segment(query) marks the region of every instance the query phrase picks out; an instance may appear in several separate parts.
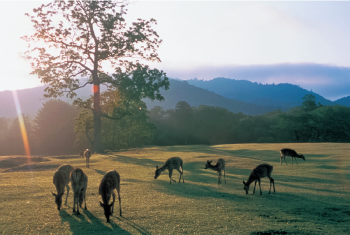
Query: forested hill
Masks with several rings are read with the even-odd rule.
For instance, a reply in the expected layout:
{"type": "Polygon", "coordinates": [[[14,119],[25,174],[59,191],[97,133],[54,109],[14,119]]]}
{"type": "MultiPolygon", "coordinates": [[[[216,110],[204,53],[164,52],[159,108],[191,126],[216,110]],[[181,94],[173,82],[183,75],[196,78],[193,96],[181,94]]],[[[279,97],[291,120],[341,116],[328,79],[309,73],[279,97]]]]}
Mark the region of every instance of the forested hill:
{"type": "Polygon", "coordinates": [[[161,106],[165,110],[174,109],[176,105],[179,101],[185,101],[191,106],[196,106],[202,105],[211,106],[215,106],[223,108],[235,113],[241,112],[245,114],[252,115],[257,115],[266,113],[278,109],[282,109],[282,107],[273,105],[272,104],[268,106],[262,105],[252,104],[245,102],[227,98],[210,91],[197,87],[191,85],[186,81],[182,81],[170,79],[170,90],[162,90],[161,93],[165,99],[164,101],[152,101],[149,99],[142,100],[146,103],[149,110],[156,106],[161,106]]]}
{"type": "Polygon", "coordinates": [[[280,106],[287,109],[293,107],[298,106],[302,104],[302,98],[306,95],[311,93],[315,96],[317,104],[319,102],[324,105],[331,105],[335,103],[315,93],[311,92],[296,85],[288,84],[264,84],[243,80],[239,80],[224,78],[216,78],[212,80],[206,81],[194,79],[195,80],[186,80],[189,84],[214,92],[226,98],[238,100],[254,104],[269,106],[270,105],[280,106]]]}
{"type": "MultiPolygon", "coordinates": [[[[264,85],[242,80],[234,80],[222,78],[217,78],[211,81],[201,81],[195,80],[183,81],[170,79],[170,89],[160,91],[166,100],[162,101],[152,101],[148,99],[144,99],[149,110],[156,106],[161,106],[164,110],[173,109],[179,101],[185,101],[191,106],[197,106],[201,105],[214,106],[225,108],[234,113],[241,112],[245,114],[254,115],[263,114],[278,109],[285,111],[289,108],[301,105],[303,97],[311,92],[297,86],[289,84],[269,85],[264,85]]],[[[33,119],[36,115],[38,110],[47,99],[43,97],[45,86],[20,90],[16,91],[20,102],[22,114],[29,114],[33,119]]],[[[0,91],[0,117],[12,118],[17,116],[12,91],[0,91]]],[[[321,96],[313,93],[316,98],[316,102],[320,102],[324,105],[340,104],[341,105],[350,106],[350,96],[334,102],[325,99],[321,96]]],[[[92,94],[91,88],[86,87],[77,91],[79,98],[86,99],[92,94]]],[[[72,103],[72,100],[65,98],[61,98],[64,102],[72,103]]],[[[106,90],[103,85],[100,90],[106,90]]]]}

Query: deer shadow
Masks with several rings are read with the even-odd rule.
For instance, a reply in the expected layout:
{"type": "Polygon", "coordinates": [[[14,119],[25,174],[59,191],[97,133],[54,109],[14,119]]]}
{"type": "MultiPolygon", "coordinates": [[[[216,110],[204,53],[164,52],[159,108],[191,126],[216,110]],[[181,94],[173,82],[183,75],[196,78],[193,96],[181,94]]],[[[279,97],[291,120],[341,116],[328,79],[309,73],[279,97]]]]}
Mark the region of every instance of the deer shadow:
{"type": "Polygon", "coordinates": [[[116,224],[113,221],[111,224],[111,228],[103,224],[100,219],[96,217],[91,213],[87,210],[83,210],[82,214],[80,215],[76,215],[67,213],[65,210],[61,210],[60,209],[59,214],[61,218],[61,223],[67,222],[69,223],[72,234],[91,234],[89,233],[97,234],[116,234],[114,233],[123,234],[130,234],[129,232],[121,228],[116,224]],[[89,220],[90,221],[86,220],[85,215],[89,220]]]}

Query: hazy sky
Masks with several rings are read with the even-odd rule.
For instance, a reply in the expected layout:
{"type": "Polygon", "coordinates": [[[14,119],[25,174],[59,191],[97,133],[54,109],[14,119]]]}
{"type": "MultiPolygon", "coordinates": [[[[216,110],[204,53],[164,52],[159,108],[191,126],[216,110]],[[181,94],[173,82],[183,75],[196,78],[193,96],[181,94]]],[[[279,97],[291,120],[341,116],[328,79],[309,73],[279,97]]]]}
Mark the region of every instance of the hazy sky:
{"type": "MultiPolygon", "coordinates": [[[[155,18],[158,22],[156,30],[164,42],[158,51],[162,62],[152,66],[164,70],[170,78],[189,79],[193,78],[204,79],[212,79],[219,76],[228,78],[243,79],[265,83],[280,83],[286,82],[298,85],[333,100],[350,94],[350,67],[350,2],[289,2],[285,1],[271,2],[258,1],[250,2],[228,1],[134,1],[128,8],[127,20],[133,21],[138,18],[148,19],[155,18]]],[[[30,19],[24,16],[25,11],[31,13],[34,7],[40,6],[41,2],[37,1],[0,1],[0,27],[1,31],[0,42],[2,81],[0,90],[26,88],[40,84],[36,77],[29,76],[30,68],[28,63],[18,55],[26,49],[26,43],[19,38],[32,33],[30,19]]]]}

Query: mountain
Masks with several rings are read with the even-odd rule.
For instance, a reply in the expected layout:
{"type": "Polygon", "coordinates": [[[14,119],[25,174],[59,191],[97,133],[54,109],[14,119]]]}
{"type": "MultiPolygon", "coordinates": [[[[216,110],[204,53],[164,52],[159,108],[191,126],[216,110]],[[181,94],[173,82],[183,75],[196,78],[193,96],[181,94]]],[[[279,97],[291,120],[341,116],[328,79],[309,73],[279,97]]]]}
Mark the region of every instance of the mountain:
{"type": "Polygon", "coordinates": [[[156,106],[161,106],[165,110],[174,109],[176,105],[179,101],[185,101],[191,106],[207,105],[208,106],[216,106],[228,109],[230,111],[236,113],[241,112],[245,114],[253,115],[257,115],[266,113],[277,109],[281,109],[282,107],[271,105],[262,105],[252,104],[245,102],[232,99],[226,98],[213,92],[191,85],[186,81],[182,81],[170,79],[170,90],[162,90],[161,93],[165,99],[164,101],[152,101],[149,99],[145,99],[143,100],[146,104],[149,110],[156,106]]]}
{"type": "Polygon", "coordinates": [[[317,94],[302,88],[296,85],[288,84],[264,84],[243,80],[239,80],[223,78],[216,78],[208,81],[194,79],[192,80],[186,80],[189,84],[214,92],[226,98],[238,100],[254,104],[267,106],[272,105],[280,106],[286,109],[301,105],[303,101],[302,98],[307,94],[314,94],[317,103],[319,102],[324,105],[331,105],[335,103],[317,94]]]}
{"type": "Polygon", "coordinates": [[[346,96],[348,97],[344,97],[333,102],[340,105],[344,105],[345,106],[350,107],[350,96],[346,96]]]}
{"type": "MultiPolygon", "coordinates": [[[[181,80],[170,79],[170,89],[160,91],[166,100],[162,101],[152,101],[149,99],[142,100],[146,103],[149,110],[156,106],[161,106],[164,110],[173,109],[179,101],[185,101],[191,105],[196,107],[200,105],[215,106],[225,108],[232,112],[241,112],[245,114],[254,115],[263,114],[278,109],[285,111],[292,107],[301,105],[303,96],[312,93],[316,98],[316,102],[320,102],[324,105],[330,105],[337,104],[350,106],[350,97],[343,98],[334,102],[328,100],[319,95],[306,90],[298,86],[289,84],[265,85],[243,80],[237,80],[222,78],[217,78],[210,81],[192,80],[185,81],[181,80]]],[[[22,113],[28,114],[33,118],[36,116],[37,112],[48,99],[43,97],[45,86],[40,87],[25,89],[16,91],[20,104],[22,113]]],[[[12,91],[0,91],[0,117],[13,118],[17,116],[16,108],[14,102],[12,91]]],[[[91,87],[87,86],[76,91],[79,98],[86,99],[93,94],[91,87]]],[[[60,99],[68,103],[72,103],[71,99],[61,97],[60,99]]],[[[103,85],[101,91],[106,89],[103,85]]]]}
{"type": "MultiPolygon", "coordinates": [[[[44,97],[45,92],[44,90],[46,86],[42,86],[38,87],[18,90],[16,91],[17,95],[20,105],[21,112],[34,118],[36,115],[38,110],[43,107],[41,105],[50,99],[44,97]]],[[[7,90],[0,92],[0,117],[12,118],[17,117],[17,113],[15,104],[13,92],[7,90]]],[[[85,87],[77,90],[77,96],[83,99],[87,99],[92,94],[91,87],[85,87]]],[[[60,99],[68,103],[72,103],[74,101],[65,97],[61,97],[60,99]]]]}

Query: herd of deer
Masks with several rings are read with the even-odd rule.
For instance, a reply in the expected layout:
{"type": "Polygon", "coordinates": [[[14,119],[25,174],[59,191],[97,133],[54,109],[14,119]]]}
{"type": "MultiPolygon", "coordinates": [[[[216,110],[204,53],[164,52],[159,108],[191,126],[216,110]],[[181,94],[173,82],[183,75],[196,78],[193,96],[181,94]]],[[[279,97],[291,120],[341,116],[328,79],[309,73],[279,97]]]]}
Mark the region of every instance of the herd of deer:
{"type": "MultiPolygon", "coordinates": [[[[57,193],[52,192],[52,194],[55,198],[55,202],[59,211],[62,206],[62,197],[66,187],[67,193],[65,204],[66,205],[70,188],[68,183],[70,182],[73,189],[74,196],[73,213],[75,212],[75,205],[77,208],[77,214],[79,214],[79,206],[80,208],[85,201],[85,205],[84,209],[86,210],[86,193],[88,178],[81,168],[74,168],[70,165],[63,165],[58,168],[53,177],[53,183],[56,187],[57,193]]],[[[103,207],[105,216],[108,223],[110,217],[113,213],[114,208],[115,196],[114,189],[117,189],[120,212],[119,210],[120,217],[122,214],[120,192],[120,176],[116,170],[106,172],[99,185],[99,196],[100,194],[103,201],[99,204],[103,207]],[[111,196],[113,196],[113,200],[111,204],[108,204],[110,200],[111,196]]],[[[247,182],[243,181],[245,192],[248,194],[250,183],[255,182],[253,193],[255,193],[256,183],[259,182],[260,196],[262,193],[260,183],[261,178],[268,177],[270,181],[270,186],[269,195],[271,191],[271,183],[275,192],[274,180],[271,176],[274,167],[267,163],[259,165],[252,170],[247,182]]],[[[156,165],[155,178],[156,180],[163,171],[168,170],[169,174],[170,182],[177,182],[172,179],[172,173],[175,168],[180,174],[179,183],[183,180],[184,184],[183,171],[183,162],[181,158],[177,157],[172,157],[167,160],[163,166],[159,168],[156,165]]],[[[215,165],[211,165],[212,161],[207,161],[205,165],[204,169],[211,169],[218,172],[218,184],[221,184],[222,170],[224,173],[224,180],[226,184],[225,173],[225,160],[220,157],[215,165]]],[[[305,156],[297,154],[297,152],[291,149],[285,148],[279,151],[281,155],[280,162],[282,166],[282,157],[288,165],[284,157],[288,156],[291,157],[293,165],[293,157],[297,164],[296,158],[302,158],[305,162],[305,156]]],[[[92,154],[90,150],[86,149],[85,151],[80,153],[80,157],[86,157],[86,167],[89,168],[89,160],[92,154]]]]}

